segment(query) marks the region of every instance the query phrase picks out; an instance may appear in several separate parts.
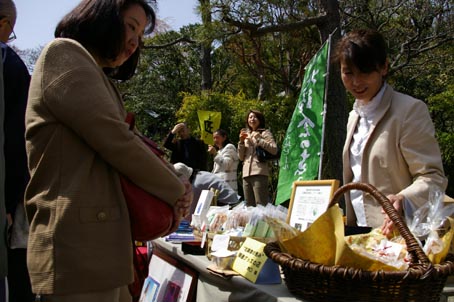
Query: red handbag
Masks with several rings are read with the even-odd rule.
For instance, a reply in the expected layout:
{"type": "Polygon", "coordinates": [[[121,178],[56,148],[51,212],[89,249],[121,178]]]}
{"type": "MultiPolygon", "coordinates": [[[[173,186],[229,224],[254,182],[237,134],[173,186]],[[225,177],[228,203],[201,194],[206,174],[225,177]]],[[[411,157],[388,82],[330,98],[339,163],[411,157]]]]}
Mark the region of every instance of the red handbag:
{"type": "MultiPolygon", "coordinates": [[[[167,235],[173,231],[179,222],[175,220],[173,208],[165,202],[147,192],[133,183],[127,178],[120,174],[120,180],[122,189],[127,205],[129,213],[133,240],[140,241],[149,241],[167,235]]],[[[164,153],[155,142],[141,134],[141,139],[147,147],[162,160],[165,161],[162,157],[164,153]]],[[[133,113],[127,113],[126,121],[130,126],[130,130],[134,130],[135,119],[133,113]]]]}

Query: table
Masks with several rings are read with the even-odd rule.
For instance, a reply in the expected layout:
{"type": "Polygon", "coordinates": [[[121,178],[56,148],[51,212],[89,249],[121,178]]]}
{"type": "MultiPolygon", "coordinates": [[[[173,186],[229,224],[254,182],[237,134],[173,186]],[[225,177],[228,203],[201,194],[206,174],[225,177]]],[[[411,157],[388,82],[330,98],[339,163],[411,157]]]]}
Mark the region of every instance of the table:
{"type": "Polygon", "coordinates": [[[254,301],[267,302],[288,302],[303,301],[294,297],[288,290],[284,283],[269,285],[255,284],[240,276],[235,276],[227,280],[212,274],[205,268],[211,263],[206,256],[199,256],[182,253],[181,244],[169,243],[162,239],[158,239],[153,241],[161,251],[178,260],[195,270],[199,273],[197,284],[196,302],[211,302],[218,301],[233,302],[231,301],[239,302],[244,301],[250,302],[254,301]]]}
{"type": "MultiPolygon", "coordinates": [[[[153,241],[161,251],[197,271],[199,275],[197,282],[197,292],[195,301],[200,302],[243,302],[252,302],[256,301],[265,302],[286,302],[305,301],[297,298],[290,293],[284,283],[269,285],[255,284],[240,276],[235,276],[228,280],[219,277],[212,274],[206,269],[210,262],[206,256],[199,256],[182,253],[181,244],[171,243],[167,242],[163,239],[158,239],[153,241]]],[[[440,302],[454,302],[454,276],[450,276],[440,298],[440,302]]]]}

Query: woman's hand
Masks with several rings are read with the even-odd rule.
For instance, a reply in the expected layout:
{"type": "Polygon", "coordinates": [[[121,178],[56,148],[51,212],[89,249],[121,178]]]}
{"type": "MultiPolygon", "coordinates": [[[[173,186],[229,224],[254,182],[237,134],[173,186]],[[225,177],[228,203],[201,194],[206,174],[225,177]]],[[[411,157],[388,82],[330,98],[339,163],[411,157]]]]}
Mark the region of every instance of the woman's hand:
{"type": "Polygon", "coordinates": [[[185,217],[189,215],[190,210],[193,198],[193,194],[192,187],[191,183],[187,180],[180,178],[184,184],[185,186],[185,192],[183,196],[178,199],[177,200],[174,206],[174,221],[170,231],[169,230],[169,234],[175,232],[178,228],[180,224],[180,223],[185,217]]]}
{"type": "Polygon", "coordinates": [[[262,136],[260,132],[258,132],[254,131],[253,133],[252,131],[251,138],[254,144],[257,144],[260,139],[261,141],[262,137],[262,136]]]}
{"type": "MultiPolygon", "coordinates": [[[[397,211],[399,215],[403,215],[403,204],[404,196],[402,195],[394,195],[392,194],[387,196],[387,197],[397,211]]],[[[392,220],[386,214],[381,230],[384,235],[388,237],[392,237],[394,230],[394,224],[392,220]]],[[[382,213],[385,213],[383,209],[382,208],[382,213]]]]}
{"type": "Polygon", "coordinates": [[[244,142],[248,137],[248,133],[246,129],[242,129],[240,132],[239,139],[240,139],[240,143],[244,143],[244,142]]]}
{"type": "Polygon", "coordinates": [[[180,220],[189,215],[189,213],[193,198],[193,195],[192,186],[189,180],[182,179],[183,182],[185,186],[185,192],[183,196],[178,199],[177,200],[174,207],[174,212],[175,218],[180,219],[180,220]]]}
{"type": "Polygon", "coordinates": [[[217,151],[215,147],[211,145],[209,145],[208,148],[208,153],[210,153],[212,155],[216,155],[217,151]]]}

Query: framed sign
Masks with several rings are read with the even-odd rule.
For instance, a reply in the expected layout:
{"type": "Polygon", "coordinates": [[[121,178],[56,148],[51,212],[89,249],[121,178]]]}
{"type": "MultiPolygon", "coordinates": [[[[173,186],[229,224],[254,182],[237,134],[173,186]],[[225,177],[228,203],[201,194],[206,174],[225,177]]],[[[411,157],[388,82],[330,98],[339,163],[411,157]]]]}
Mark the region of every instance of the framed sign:
{"type": "Polygon", "coordinates": [[[311,181],[294,181],[289,207],[287,219],[287,223],[298,230],[303,231],[321,215],[325,212],[334,193],[339,187],[339,180],[315,180],[311,181]]]}
{"type": "Polygon", "coordinates": [[[153,247],[152,256],[149,265],[149,274],[144,283],[139,302],[191,302],[195,301],[195,294],[198,276],[197,272],[183,263],[170,256],[160,249],[155,244],[153,247]]]}

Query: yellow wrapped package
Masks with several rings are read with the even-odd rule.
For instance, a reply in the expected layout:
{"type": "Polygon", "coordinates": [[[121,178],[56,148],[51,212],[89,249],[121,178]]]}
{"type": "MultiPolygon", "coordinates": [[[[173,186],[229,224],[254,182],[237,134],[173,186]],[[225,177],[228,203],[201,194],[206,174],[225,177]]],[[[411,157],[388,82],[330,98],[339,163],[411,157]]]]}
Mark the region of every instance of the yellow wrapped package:
{"type": "Polygon", "coordinates": [[[307,229],[295,237],[281,242],[286,252],[291,254],[295,257],[317,263],[330,266],[337,265],[348,267],[360,268],[360,269],[373,271],[380,270],[397,270],[401,269],[364,256],[352,250],[346,242],[344,234],[344,225],[342,215],[338,205],[334,205],[323,214],[307,229]]]}
{"type": "MultiPolygon", "coordinates": [[[[408,269],[409,260],[404,239],[400,236],[390,239],[383,235],[379,229],[374,229],[369,233],[344,237],[344,224],[341,212],[337,204],[331,207],[303,232],[301,232],[282,222],[274,219],[267,220],[275,232],[282,250],[298,258],[329,266],[339,265],[346,267],[352,267],[370,271],[385,270],[391,271],[408,269]]],[[[449,252],[454,234],[454,219],[447,217],[444,226],[432,232],[430,236],[426,239],[426,243],[423,249],[433,264],[441,264],[449,252]]]]}

